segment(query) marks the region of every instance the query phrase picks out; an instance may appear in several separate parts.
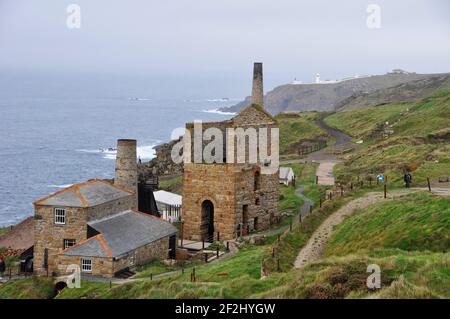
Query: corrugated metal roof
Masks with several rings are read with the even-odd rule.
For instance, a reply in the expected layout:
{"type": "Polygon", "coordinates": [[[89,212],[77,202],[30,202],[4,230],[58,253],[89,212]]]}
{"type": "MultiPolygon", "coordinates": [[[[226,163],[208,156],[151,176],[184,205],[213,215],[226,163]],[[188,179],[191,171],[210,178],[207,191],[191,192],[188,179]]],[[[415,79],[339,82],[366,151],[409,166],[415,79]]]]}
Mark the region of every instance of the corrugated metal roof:
{"type": "Polygon", "coordinates": [[[49,195],[35,202],[35,205],[50,206],[84,207],[94,206],[134,194],[129,190],[99,179],[93,179],[82,183],[76,184],[49,195]]]}
{"type": "Polygon", "coordinates": [[[179,195],[174,193],[169,192],[162,190],[158,190],[153,193],[156,201],[162,203],[172,205],[181,205],[182,203],[182,196],[179,195]]]}

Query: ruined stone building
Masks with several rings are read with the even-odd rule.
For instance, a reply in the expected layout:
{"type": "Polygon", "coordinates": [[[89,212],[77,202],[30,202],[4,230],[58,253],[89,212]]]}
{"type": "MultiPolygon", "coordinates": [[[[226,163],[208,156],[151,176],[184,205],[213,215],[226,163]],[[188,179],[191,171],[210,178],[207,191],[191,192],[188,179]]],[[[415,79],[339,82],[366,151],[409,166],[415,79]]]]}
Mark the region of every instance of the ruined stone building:
{"type": "MultiPolygon", "coordinates": [[[[249,145],[245,136],[245,162],[237,162],[238,153],[234,153],[233,159],[229,158],[229,150],[226,146],[228,139],[223,146],[223,160],[211,163],[192,161],[184,163],[182,209],[183,207],[183,226],[182,235],[185,239],[210,241],[219,239],[230,240],[250,231],[264,229],[269,227],[277,212],[278,190],[278,158],[275,170],[270,173],[263,172],[268,163],[259,154],[259,143],[254,150],[249,145]],[[256,163],[249,160],[251,153],[258,153],[256,163]]],[[[227,129],[243,128],[244,129],[253,128],[258,131],[263,128],[268,129],[268,144],[269,153],[273,142],[278,152],[278,140],[271,141],[270,129],[277,127],[276,120],[263,108],[263,76],[261,63],[255,63],[254,67],[252,97],[252,103],[229,121],[202,123],[202,131],[214,127],[219,129],[227,139],[236,137],[230,137],[226,134],[227,129]]],[[[193,138],[195,134],[195,123],[187,123],[186,128],[193,138]]],[[[238,145],[240,141],[234,140],[234,148],[238,145]]],[[[192,138],[184,143],[194,143],[192,138]]]]}
{"type": "Polygon", "coordinates": [[[136,155],[136,140],[119,140],[118,144],[114,184],[97,178],[68,187],[35,202],[35,234],[33,267],[36,275],[66,275],[69,265],[78,265],[84,275],[112,277],[124,270],[147,263],[156,258],[164,259],[175,258],[177,229],[169,223],[149,214],[143,213],[137,210],[138,200],[138,189],[136,155]]]}

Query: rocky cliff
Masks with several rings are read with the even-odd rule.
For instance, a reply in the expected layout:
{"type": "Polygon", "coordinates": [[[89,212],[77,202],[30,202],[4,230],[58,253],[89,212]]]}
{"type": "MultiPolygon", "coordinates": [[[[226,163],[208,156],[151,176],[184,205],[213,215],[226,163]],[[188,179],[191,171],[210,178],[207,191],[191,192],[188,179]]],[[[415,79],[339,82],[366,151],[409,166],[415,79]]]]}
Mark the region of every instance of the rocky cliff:
{"type": "MultiPolygon", "coordinates": [[[[384,75],[377,75],[364,78],[354,79],[336,83],[326,84],[290,84],[279,86],[266,94],[265,99],[265,106],[268,111],[273,114],[289,111],[334,111],[349,106],[353,108],[361,106],[375,105],[384,103],[400,101],[411,101],[425,97],[446,84],[450,83],[450,74],[389,73],[384,75]]],[[[221,109],[221,111],[233,112],[237,112],[242,108],[250,104],[249,96],[245,101],[231,107],[221,109]]]]}

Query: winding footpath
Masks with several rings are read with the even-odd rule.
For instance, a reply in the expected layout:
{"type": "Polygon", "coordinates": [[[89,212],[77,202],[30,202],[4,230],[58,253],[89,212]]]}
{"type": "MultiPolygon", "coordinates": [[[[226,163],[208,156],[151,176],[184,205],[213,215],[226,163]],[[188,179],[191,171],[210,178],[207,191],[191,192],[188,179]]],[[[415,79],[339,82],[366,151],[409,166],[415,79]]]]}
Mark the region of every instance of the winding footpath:
{"type": "MultiPolygon", "coordinates": [[[[309,240],[299,253],[294,264],[294,268],[301,268],[309,262],[320,259],[331,235],[334,227],[342,222],[346,217],[351,215],[355,212],[365,208],[383,200],[386,200],[383,193],[378,192],[374,193],[370,193],[360,198],[354,200],[346,204],[331,215],[318,227],[309,240]]],[[[413,192],[410,190],[397,190],[399,191],[394,191],[388,194],[388,198],[392,199],[413,192]]]]}

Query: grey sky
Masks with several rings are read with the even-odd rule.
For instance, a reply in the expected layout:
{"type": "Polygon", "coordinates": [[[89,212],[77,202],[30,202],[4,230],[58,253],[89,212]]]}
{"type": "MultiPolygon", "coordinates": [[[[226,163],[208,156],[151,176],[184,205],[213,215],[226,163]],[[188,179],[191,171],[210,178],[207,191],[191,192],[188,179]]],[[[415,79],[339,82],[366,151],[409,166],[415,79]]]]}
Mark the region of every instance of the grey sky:
{"type": "Polygon", "coordinates": [[[0,0],[0,69],[27,69],[46,71],[76,70],[85,72],[150,73],[155,76],[185,74],[207,78],[221,76],[231,78],[248,77],[252,61],[264,61],[268,87],[297,78],[304,81],[311,81],[317,71],[325,78],[337,78],[353,74],[379,74],[394,68],[401,68],[422,73],[450,72],[450,0],[402,1],[359,0],[335,1],[263,0],[72,0],[0,0]],[[81,29],[67,29],[66,24],[66,8],[71,2],[81,5],[81,29]],[[368,29],[366,25],[366,8],[371,2],[381,5],[381,29],[368,29]]]}

